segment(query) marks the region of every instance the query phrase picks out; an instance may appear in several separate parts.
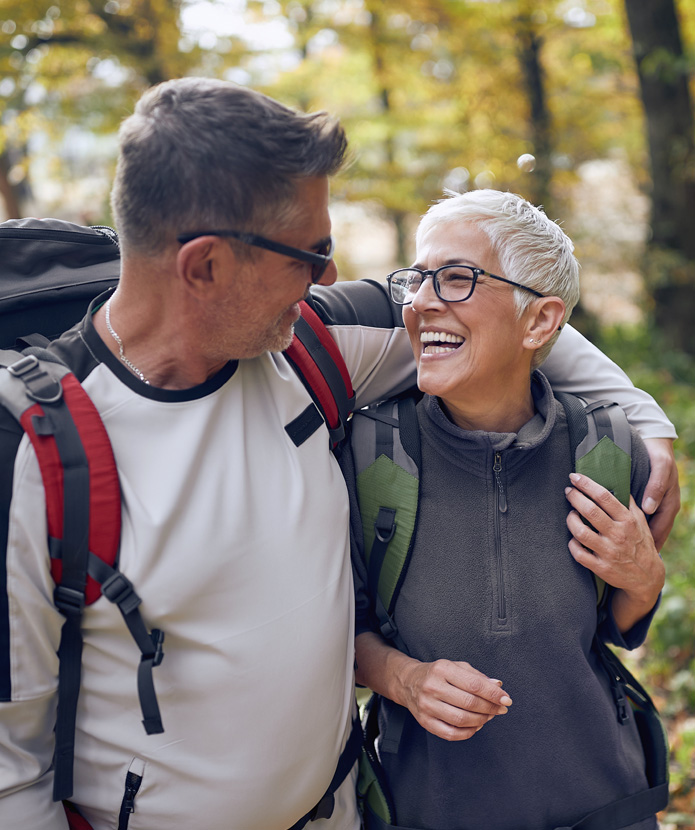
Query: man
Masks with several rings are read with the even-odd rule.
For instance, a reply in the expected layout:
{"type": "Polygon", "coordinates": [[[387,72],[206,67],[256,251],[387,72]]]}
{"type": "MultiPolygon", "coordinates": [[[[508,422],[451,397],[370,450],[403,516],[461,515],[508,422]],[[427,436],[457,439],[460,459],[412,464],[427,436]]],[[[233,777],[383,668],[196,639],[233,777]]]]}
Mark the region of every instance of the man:
{"type": "MultiPolygon", "coordinates": [[[[290,341],[300,302],[314,283],[334,283],[327,179],[342,166],[346,144],[342,128],[325,114],[300,115],[257,93],[223,82],[190,78],[166,83],[147,92],[121,128],[121,147],[112,200],[122,246],[122,276],[116,293],[99,297],[84,320],[52,346],[76,373],[99,410],[114,448],[124,504],[119,568],[136,586],[146,624],[166,632],[165,658],[153,674],[165,732],[148,736],[141,727],[135,677],[139,654],[115,606],[103,599],[85,609],[82,683],[77,716],[74,803],[92,827],[125,830],[203,827],[207,830],[288,830],[315,806],[327,789],[351,727],[353,651],[352,604],[346,491],[322,427],[297,448],[283,429],[310,403],[308,394],[280,352],[290,341]]],[[[47,830],[67,827],[61,805],[51,801],[58,644],[62,619],[53,604],[47,553],[44,493],[33,449],[6,417],[0,421],[0,489],[7,538],[0,537],[6,607],[0,628],[5,655],[0,712],[0,826],[47,830]]],[[[411,355],[406,336],[381,286],[366,282],[314,293],[312,302],[343,351],[357,394],[357,406],[382,398],[412,383],[411,355]]],[[[657,444],[663,482],[672,477],[667,443],[674,431],[657,406],[575,332],[561,336],[560,360],[581,369],[577,374],[549,369],[551,378],[601,396],[611,387],[657,444]]],[[[348,776],[337,791],[332,815],[311,826],[357,830],[353,777],[348,776]]],[[[664,528],[672,521],[673,508],[666,508],[664,528]]],[[[660,503],[665,484],[651,493],[660,503]]]]}

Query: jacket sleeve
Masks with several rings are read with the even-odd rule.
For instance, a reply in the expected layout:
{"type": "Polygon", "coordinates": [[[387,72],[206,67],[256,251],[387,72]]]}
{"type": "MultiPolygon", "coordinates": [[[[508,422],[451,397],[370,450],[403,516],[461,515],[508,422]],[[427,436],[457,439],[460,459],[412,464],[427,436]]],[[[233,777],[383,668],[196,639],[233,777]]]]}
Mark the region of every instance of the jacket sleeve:
{"type": "Polygon", "coordinates": [[[637,429],[642,438],[677,438],[675,428],[652,397],[642,390],[635,388],[627,375],[612,361],[571,326],[565,326],[541,370],[549,379],[554,389],[567,392],[594,400],[605,399],[618,403],[625,411],[631,424],[637,429]]]}
{"type": "Polygon", "coordinates": [[[38,464],[27,439],[23,441],[2,411],[0,420],[0,827],[20,827],[35,830],[60,830],[67,827],[64,808],[52,801],[52,772],[58,660],[57,654],[62,618],[52,602],[52,584],[46,538],[45,502],[38,464]]]}

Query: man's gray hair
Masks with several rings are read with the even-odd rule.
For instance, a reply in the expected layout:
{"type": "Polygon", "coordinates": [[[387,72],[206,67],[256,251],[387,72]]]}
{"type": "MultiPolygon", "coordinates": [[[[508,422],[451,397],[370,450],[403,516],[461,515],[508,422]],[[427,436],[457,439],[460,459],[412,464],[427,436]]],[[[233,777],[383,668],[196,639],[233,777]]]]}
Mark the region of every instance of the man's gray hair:
{"type": "Polygon", "coordinates": [[[302,178],[334,175],[344,163],[347,141],[339,122],[324,112],[305,114],[291,109],[259,93],[232,83],[213,79],[189,77],[165,82],[148,90],[137,103],[134,113],[123,122],[120,129],[120,153],[110,202],[125,252],[131,250],[143,255],[156,255],[181,233],[201,230],[232,229],[272,235],[292,222],[296,182],[302,178]]]}
{"type": "MultiPolygon", "coordinates": [[[[554,221],[550,220],[544,212],[516,194],[488,189],[482,189],[459,194],[446,190],[448,197],[433,205],[422,218],[417,230],[416,242],[419,247],[424,235],[434,226],[444,222],[473,222],[487,235],[502,267],[502,276],[547,295],[558,296],[565,302],[566,310],[562,325],[566,323],[579,298],[579,265],[573,253],[574,246],[571,240],[554,221]]],[[[533,294],[514,287],[514,298],[519,316],[534,299],[533,294]]],[[[559,332],[534,355],[533,368],[538,366],[547,358],[559,332]]]]}

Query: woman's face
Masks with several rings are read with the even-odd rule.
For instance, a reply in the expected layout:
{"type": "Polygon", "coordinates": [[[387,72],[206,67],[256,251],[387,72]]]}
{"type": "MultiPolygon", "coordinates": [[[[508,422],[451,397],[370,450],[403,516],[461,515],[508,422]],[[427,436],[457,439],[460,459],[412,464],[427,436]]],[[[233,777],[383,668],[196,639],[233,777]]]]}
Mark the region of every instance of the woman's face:
{"type": "MultiPolygon", "coordinates": [[[[532,352],[523,347],[526,313],[518,320],[511,286],[482,276],[478,280],[472,296],[464,302],[446,304],[437,297],[430,277],[423,282],[411,305],[403,307],[403,315],[418,369],[418,385],[424,392],[439,397],[456,408],[457,402],[499,400],[511,390],[528,385],[532,352]]],[[[417,251],[416,267],[431,271],[446,264],[463,264],[478,267],[493,274],[506,277],[486,235],[475,223],[454,220],[436,225],[425,234],[417,251]]]]}

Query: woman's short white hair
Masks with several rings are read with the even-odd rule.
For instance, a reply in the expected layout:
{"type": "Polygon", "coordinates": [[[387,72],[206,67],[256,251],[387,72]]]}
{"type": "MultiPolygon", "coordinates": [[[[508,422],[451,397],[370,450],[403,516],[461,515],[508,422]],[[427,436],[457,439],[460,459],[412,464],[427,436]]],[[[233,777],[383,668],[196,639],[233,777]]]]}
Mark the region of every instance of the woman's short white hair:
{"type": "MultiPolygon", "coordinates": [[[[570,238],[544,212],[516,194],[488,189],[481,189],[460,194],[445,190],[448,197],[431,206],[421,220],[416,233],[416,244],[419,248],[425,234],[434,226],[444,222],[473,222],[487,235],[503,269],[500,275],[549,296],[558,296],[565,302],[566,310],[562,325],[566,323],[579,298],[579,265],[573,253],[574,246],[570,238]]],[[[514,298],[519,316],[535,298],[531,293],[514,288],[514,298]]],[[[559,332],[535,354],[533,369],[545,361],[559,332]]]]}

